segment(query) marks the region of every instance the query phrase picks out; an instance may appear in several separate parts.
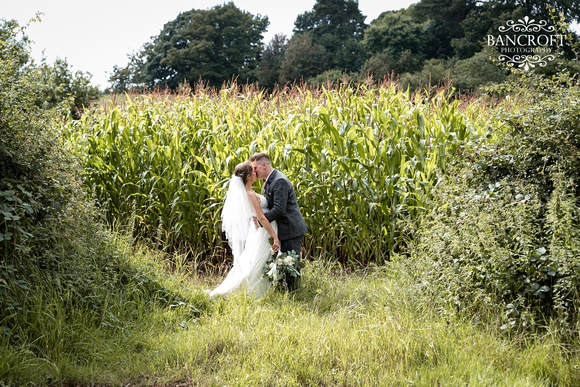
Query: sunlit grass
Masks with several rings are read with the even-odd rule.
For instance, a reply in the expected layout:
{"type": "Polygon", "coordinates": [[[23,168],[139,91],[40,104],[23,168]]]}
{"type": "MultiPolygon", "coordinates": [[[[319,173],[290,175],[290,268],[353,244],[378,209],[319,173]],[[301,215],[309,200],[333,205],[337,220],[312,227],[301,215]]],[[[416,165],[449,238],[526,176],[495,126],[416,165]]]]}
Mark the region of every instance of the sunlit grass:
{"type": "Polygon", "coordinates": [[[272,294],[265,299],[256,301],[242,295],[226,300],[219,300],[214,303],[214,313],[200,320],[197,326],[174,335],[165,336],[159,353],[166,361],[183,367],[177,378],[217,385],[231,384],[250,385],[438,385],[501,385],[510,386],[568,384],[573,368],[553,341],[546,339],[534,341],[508,340],[493,331],[486,331],[464,318],[450,316],[445,319],[435,312],[426,299],[408,290],[406,283],[397,277],[397,271],[379,270],[368,275],[337,275],[321,265],[314,263],[307,266],[302,289],[294,295],[272,294]]]}
{"type": "MultiPolygon", "coordinates": [[[[456,313],[442,313],[428,295],[416,292],[396,268],[374,269],[348,275],[319,262],[309,262],[305,268],[302,288],[294,294],[271,293],[259,301],[240,293],[227,299],[210,300],[206,311],[200,318],[192,318],[184,308],[149,308],[145,299],[138,316],[119,316],[119,328],[101,326],[88,332],[81,316],[74,316],[61,340],[72,347],[60,350],[47,348],[42,354],[46,361],[20,352],[18,360],[8,351],[2,362],[4,367],[11,365],[19,380],[35,380],[41,384],[49,381],[119,385],[180,385],[301,386],[320,385],[403,386],[410,385],[433,386],[521,386],[576,385],[579,381],[577,366],[578,356],[560,347],[557,335],[547,334],[542,338],[520,337],[505,338],[492,327],[485,328],[456,313]]],[[[181,291],[193,298],[206,297],[202,290],[213,286],[217,279],[201,278],[181,282],[181,291]]],[[[56,323],[50,323],[49,335],[55,335],[56,323]]]]}

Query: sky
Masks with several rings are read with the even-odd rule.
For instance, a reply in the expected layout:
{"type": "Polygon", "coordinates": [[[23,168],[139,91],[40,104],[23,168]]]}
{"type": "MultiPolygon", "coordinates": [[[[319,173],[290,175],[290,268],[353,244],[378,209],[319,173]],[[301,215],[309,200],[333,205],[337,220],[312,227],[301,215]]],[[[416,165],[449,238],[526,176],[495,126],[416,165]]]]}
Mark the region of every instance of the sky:
{"type": "MultiPolygon", "coordinates": [[[[66,59],[73,72],[80,71],[92,73],[91,83],[103,90],[109,86],[108,80],[115,65],[125,67],[128,62],[128,55],[136,52],[154,36],[158,35],[165,24],[175,19],[180,13],[195,9],[207,9],[229,2],[213,0],[99,0],[95,1],[63,0],[24,0],[8,1],[4,0],[0,10],[0,18],[15,19],[23,26],[38,12],[42,12],[41,21],[30,24],[25,32],[32,41],[32,57],[38,62],[44,57],[50,65],[57,58],[66,59]]],[[[312,9],[317,0],[232,0],[236,6],[255,15],[267,16],[270,23],[264,37],[264,44],[269,43],[273,36],[279,33],[291,37],[296,16],[312,9]]],[[[366,17],[367,24],[378,17],[383,11],[405,8],[419,0],[359,0],[359,8],[366,17]]]]}

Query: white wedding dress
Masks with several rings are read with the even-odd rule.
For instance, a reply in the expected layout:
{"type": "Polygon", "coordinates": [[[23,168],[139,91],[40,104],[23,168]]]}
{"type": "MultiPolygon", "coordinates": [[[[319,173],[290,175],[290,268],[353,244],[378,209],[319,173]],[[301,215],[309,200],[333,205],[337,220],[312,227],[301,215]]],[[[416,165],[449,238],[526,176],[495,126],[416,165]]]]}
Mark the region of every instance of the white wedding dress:
{"type": "MultiPolygon", "coordinates": [[[[266,260],[271,256],[271,246],[269,242],[270,235],[263,226],[256,229],[253,219],[249,219],[247,237],[245,241],[245,245],[237,255],[234,248],[234,265],[222,283],[208,294],[211,296],[226,295],[239,291],[247,292],[257,298],[265,294],[271,286],[269,279],[263,274],[263,270],[266,260]]],[[[260,206],[265,214],[268,210],[267,201],[265,197],[258,194],[260,201],[260,206]]],[[[275,221],[270,223],[275,233],[277,233],[277,225],[275,221]]]]}

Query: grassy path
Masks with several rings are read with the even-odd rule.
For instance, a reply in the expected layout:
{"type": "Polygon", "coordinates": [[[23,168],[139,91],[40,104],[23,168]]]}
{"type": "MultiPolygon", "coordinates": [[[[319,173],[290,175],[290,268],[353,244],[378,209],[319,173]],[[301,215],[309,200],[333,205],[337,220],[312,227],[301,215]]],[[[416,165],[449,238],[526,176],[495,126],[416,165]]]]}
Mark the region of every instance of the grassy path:
{"type": "MultiPolygon", "coordinates": [[[[99,367],[104,366],[108,373],[89,367],[75,377],[116,385],[201,386],[319,386],[525,386],[574,385],[579,382],[577,354],[568,359],[556,338],[549,335],[537,339],[503,338],[492,330],[486,332],[467,320],[435,313],[434,306],[426,296],[397,276],[396,271],[377,270],[367,274],[335,275],[321,265],[311,263],[304,269],[303,289],[291,296],[275,293],[256,301],[243,295],[209,302],[210,312],[195,320],[189,319],[183,311],[161,311],[132,328],[139,340],[133,338],[130,351],[114,351],[99,367]]],[[[208,279],[198,279],[191,288],[194,297],[202,297],[199,287],[211,288],[208,279]]]]}

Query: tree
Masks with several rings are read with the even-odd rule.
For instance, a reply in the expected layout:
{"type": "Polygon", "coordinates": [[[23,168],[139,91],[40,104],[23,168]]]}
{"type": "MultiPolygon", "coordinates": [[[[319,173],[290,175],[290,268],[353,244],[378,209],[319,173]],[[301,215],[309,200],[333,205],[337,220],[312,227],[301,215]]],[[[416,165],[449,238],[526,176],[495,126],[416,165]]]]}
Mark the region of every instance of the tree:
{"type": "Polygon", "coordinates": [[[122,68],[115,65],[109,80],[111,84],[111,91],[114,93],[124,93],[133,90],[141,91],[146,87],[145,82],[145,78],[143,73],[144,65],[144,56],[140,53],[136,53],[128,56],[130,61],[126,67],[122,68]]]}
{"type": "Polygon", "coordinates": [[[400,74],[406,72],[414,72],[420,69],[425,56],[424,52],[427,44],[424,34],[427,22],[420,23],[415,20],[411,11],[404,10],[393,12],[384,12],[376,19],[372,21],[369,27],[365,30],[363,44],[366,51],[372,55],[365,64],[365,70],[370,71],[374,70],[379,72],[374,75],[381,77],[393,72],[400,74]],[[382,59],[383,65],[378,64],[382,59]]]}
{"type": "MultiPolygon", "coordinates": [[[[465,60],[481,50],[487,34],[497,32],[497,28],[509,20],[517,20],[526,16],[538,20],[550,21],[550,15],[545,3],[531,0],[496,0],[492,1],[462,0],[422,0],[413,7],[413,12],[416,19],[429,22],[424,35],[429,38],[425,53],[427,58],[448,58],[455,57],[465,60]]],[[[580,17],[580,2],[573,0],[559,0],[550,2],[557,12],[561,12],[570,21],[577,21],[580,17]]]]}
{"type": "MultiPolygon", "coordinates": [[[[208,10],[192,10],[181,14],[174,20],[166,24],[159,35],[143,47],[137,58],[142,62],[136,71],[141,73],[144,85],[149,88],[164,87],[175,89],[185,82],[191,83],[201,80],[211,86],[218,87],[227,81],[237,78],[244,82],[255,82],[257,68],[263,46],[262,33],[266,30],[268,23],[267,17],[255,16],[238,8],[232,2],[216,6],[208,10]]],[[[116,75],[122,74],[117,70],[116,75]]]]}
{"type": "Polygon", "coordinates": [[[111,85],[110,91],[117,94],[124,93],[135,88],[132,85],[132,74],[131,70],[129,66],[122,68],[114,64],[113,70],[109,78],[109,82],[111,85]]]}
{"type": "MultiPolygon", "coordinates": [[[[3,75],[8,78],[3,79],[4,87],[12,87],[15,83],[9,82],[25,82],[25,88],[29,93],[29,98],[36,100],[36,105],[45,109],[51,109],[57,106],[69,111],[74,118],[79,118],[82,111],[98,98],[100,93],[97,87],[90,85],[92,74],[79,71],[73,74],[70,69],[66,60],[57,59],[53,66],[48,65],[44,59],[39,66],[35,65],[29,53],[30,40],[24,32],[28,25],[22,26],[15,20],[0,19],[0,58],[3,62],[3,75]]],[[[30,21],[40,21],[38,15],[30,21]]]]}
{"type": "Polygon", "coordinates": [[[425,49],[425,55],[426,59],[437,58],[450,58],[455,54],[451,43],[453,39],[459,39],[463,37],[463,31],[461,27],[461,23],[476,6],[477,0],[422,0],[413,7],[413,13],[417,20],[429,22],[428,23],[424,32],[427,39],[425,49]]]}
{"type": "Polygon", "coordinates": [[[77,119],[81,116],[83,111],[90,106],[90,104],[98,99],[100,93],[97,87],[89,84],[92,76],[90,73],[80,71],[72,72],[66,59],[56,59],[52,66],[47,63],[44,59],[39,67],[37,83],[40,90],[40,104],[45,108],[53,108],[63,104],[68,107],[69,112],[73,118],[77,119]]]}
{"type": "Polygon", "coordinates": [[[365,63],[361,69],[360,72],[362,76],[372,76],[376,80],[382,80],[389,77],[393,72],[394,64],[392,58],[388,54],[384,53],[380,53],[372,56],[364,62],[365,63]]]}
{"type": "Polygon", "coordinates": [[[21,27],[16,20],[12,20],[0,19],[0,60],[5,61],[6,65],[6,69],[11,69],[16,72],[20,71],[29,63],[30,59],[28,48],[30,41],[28,37],[23,33],[27,26],[21,27]]]}
{"type": "Polygon", "coordinates": [[[527,16],[549,21],[550,15],[545,3],[547,3],[557,11],[555,12],[562,14],[567,20],[576,21],[580,20],[580,3],[576,0],[561,0],[547,1],[521,0],[501,0],[491,1],[487,0],[478,2],[480,6],[497,7],[501,10],[513,10],[517,8],[521,8],[527,16]]]}
{"type": "Polygon", "coordinates": [[[329,55],[329,60],[323,71],[332,69],[353,71],[358,71],[364,62],[364,54],[359,44],[363,37],[363,33],[366,26],[364,22],[365,18],[360,11],[356,0],[317,0],[312,10],[298,16],[295,22],[294,33],[298,35],[307,34],[311,36],[313,43],[322,46],[329,55]]]}
{"type": "Polygon", "coordinates": [[[271,90],[276,86],[280,78],[281,68],[287,48],[289,43],[285,35],[281,34],[276,34],[265,49],[262,54],[261,60],[258,72],[258,81],[261,87],[271,90]]]}
{"type": "Polygon", "coordinates": [[[313,42],[312,38],[307,34],[293,36],[285,53],[284,59],[281,65],[279,83],[285,84],[290,83],[296,80],[306,80],[324,72],[327,67],[326,63],[328,59],[327,53],[324,47],[313,42]]]}
{"type": "Polygon", "coordinates": [[[509,9],[499,4],[484,3],[472,9],[466,17],[460,24],[463,32],[461,37],[456,37],[451,41],[451,45],[454,51],[454,55],[461,59],[466,59],[481,51],[487,35],[491,33],[495,34],[499,26],[504,25],[507,20],[516,20],[524,16],[521,9],[509,9]],[[496,31],[492,31],[495,27],[496,31]]]}

